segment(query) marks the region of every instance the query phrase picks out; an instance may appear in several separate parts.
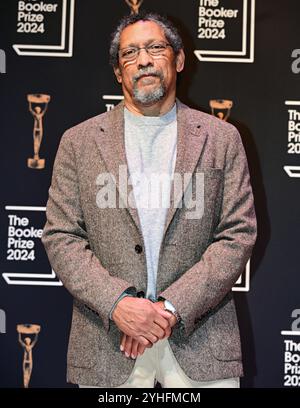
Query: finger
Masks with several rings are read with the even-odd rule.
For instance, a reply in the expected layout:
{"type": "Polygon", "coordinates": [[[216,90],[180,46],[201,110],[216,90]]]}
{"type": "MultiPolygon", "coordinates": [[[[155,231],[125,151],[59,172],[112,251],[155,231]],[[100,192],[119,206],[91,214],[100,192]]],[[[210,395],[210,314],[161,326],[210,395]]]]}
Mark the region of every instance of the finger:
{"type": "Polygon", "coordinates": [[[166,333],[166,330],[171,326],[167,326],[167,328],[166,329],[162,329],[155,321],[152,329],[151,330],[151,334],[155,336],[159,339],[163,339],[165,337],[166,333]]]}
{"type": "Polygon", "coordinates": [[[140,343],[138,343],[138,346],[137,351],[138,355],[142,355],[145,351],[147,347],[146,347],[140,343]]]}
{"type": "Polygon", "coordinates": [[[123,351],[124,351],[125,347],[126,337],[127,337],[125,333],[122,333],[120,345],[120,350],[123,351]]]}
{"type": "Polygon", "coordinates": [[[143,336],[146,337],[147,340],[153,344],[155,344],[159,339],[158,337],[154,335],[150,332],[146,333],[144,333],[143,336]]]}
{"type": "Polygon", "coordinates": [[[173,328],[169,327],[165,330],[163,338],[160,339],[162,340],[169,337],[171,335],[172,329],[173,328]]]}
{"type": "Polygon", "coordinates": [[[170,324],[170,312],[160,309],[156,308],[157,313],[154,320],[157,325],[159,325],[164,331],[170,324]]]}
{"type": "Polygon", "coordinates": [[[139,344],[138,340],[134,339],[133,339],[132,343],[131,352],[131,358],[135,359],[137,357],[138,353],[138,348],[139,344]]]}
{"type": "Polygon", "coordinates": [[[152,343],[143,336],[137,336],[136,338],[141,345],[142,346],[147,347],[145,348],[150,348],[154,345],[152,343]]]}
{"type": "Polygon", "coordinates": [[[169,311],[158,308],[157,309],[158,315],[164,318],[164,320],[169,320],[170,316],[174,315],[169,311]]]}
{"type": "Polygon", "coordinates": [[[176,316],[172,315],[171,322],[170,327],[171,325],[171,328],[177,324],[177,320],[176,316]]]}
{"type": "Polygon", "coordinates": [[[173,313],[169,312],[168,311],[169,315],[169,321],[170,327],[172,330],[173,325],[174,327],[177,322],[177,319],[175,315],[173,313]]]}
{"type": "Polygon", "coordinates": [[[126,336],[126,339],[124,348],[124,352],[126,357],[129,358],[131,354],[132,343],[133,339],[132,336],[126,336]]]}
{"type": "Polygon", "coordinates": [[[172,332],[171,326],[170,329],[169,327],[166,331],[166,335],[165,338],[171,337],[170,336],[172,332]]]}

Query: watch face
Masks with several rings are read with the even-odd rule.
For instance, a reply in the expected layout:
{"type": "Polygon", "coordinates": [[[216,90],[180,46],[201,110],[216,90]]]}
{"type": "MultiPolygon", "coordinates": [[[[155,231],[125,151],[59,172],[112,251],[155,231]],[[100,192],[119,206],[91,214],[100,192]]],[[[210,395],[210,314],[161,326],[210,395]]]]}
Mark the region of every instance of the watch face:
{"type": "Polygon", "coordinates": [[[170,311],[173,312],[174,312],[174,308],[171,303],[167,300],[165,300],[164,303],[165,308],[170,311]]]}

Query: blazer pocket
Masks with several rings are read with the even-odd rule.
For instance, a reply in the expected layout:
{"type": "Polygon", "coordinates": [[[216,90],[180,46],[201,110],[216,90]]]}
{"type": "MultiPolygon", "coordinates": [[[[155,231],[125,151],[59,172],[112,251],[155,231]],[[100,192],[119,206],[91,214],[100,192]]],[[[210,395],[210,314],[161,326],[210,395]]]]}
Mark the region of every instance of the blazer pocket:
{"type": "Polygon", "coordinates": [[[214,189],[215,186],[221,186],[223,183],[224,175],[224,171],[223,169],[215,168],[204,168],[206,169],[197,170],[198,174],[200,172],[204,173],[204,184],[205,188],[210,188],[214,189]]]}
{"type": "MultiPolygon", "coordinates": [[[[186,218],[190,219],[190,229],[194,229],[194,231],[202,231],[207,234],[210,234],[212,226],[217,224],[219,218],[224,186],[224,171],[220,168],[209,168],[207,167],[203,168],[199,167],[193,175],[193,184],[185,198],[186,208],[187,213],[186,218]]],[[[197,237],[196,233],[190,236],[197,237]]],[[[206,239],[210,237],[207,236],[206,239]]]]}
{"type": "Polygon", "coordinates": [[[217,185],[223,182],[224,174],[224,170],[220,168],[213,168],[207,167],[203,168],[199,167],[201,168],[196,168],[196,169],[195,173],[202,174],[203,174],[204,178],[204,186],[207,187],[217,185]]]}

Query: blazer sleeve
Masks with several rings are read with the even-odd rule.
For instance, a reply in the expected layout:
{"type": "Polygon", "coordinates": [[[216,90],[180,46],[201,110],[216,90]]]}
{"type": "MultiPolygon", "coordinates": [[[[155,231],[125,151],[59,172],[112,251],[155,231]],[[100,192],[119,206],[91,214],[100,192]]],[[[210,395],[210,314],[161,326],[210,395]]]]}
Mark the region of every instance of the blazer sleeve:
{"type": "Polygon", "coordinates": [[[109,313],[122,292],[133,285],[126,281],[112,276],[101,264],[99,259],[94,254],[90,247],[81,206],[75,153],[72,144],[72,130],[68,130],[62,137],[55,161],[46,212],[47,219],[42,236],[43,243],[52,267],[68,291],[88,308],[98,314],[102,321],[105,329],[108,333],[110,326],[109,313]]]}
{"type": "Polygon", "coordinates": [[[224,189],[219,222],[213,233],[212,241],[203,254],[201,259],[159,295],[169,300],[175,307],[182,319],[181,326],[184,335],[189,336],[195,328],[195,322],[219,304],[225,296],[230,291],[242,272],[251,254],[256,239],[257,227],[254,202],[247,160],[241,138],[237,130],[233,127],[227,148],[224,170],[224,189]]]}

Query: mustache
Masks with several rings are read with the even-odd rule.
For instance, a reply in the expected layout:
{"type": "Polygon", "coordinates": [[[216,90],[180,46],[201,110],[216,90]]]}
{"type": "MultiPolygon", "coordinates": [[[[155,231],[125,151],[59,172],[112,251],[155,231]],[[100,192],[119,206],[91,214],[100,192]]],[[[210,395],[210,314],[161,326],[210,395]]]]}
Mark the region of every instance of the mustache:
{"type": "Polygon", "coordinates": [[[140,78],[146,75],[151,75],[159,77],[162,81],[163,80],[163,76],[161,72],[154,69],[155,68],[149,67],[148,68],[140,69],[138,73],[132,77],[133,81],[133,82],[137,82],[140,78]]]}

